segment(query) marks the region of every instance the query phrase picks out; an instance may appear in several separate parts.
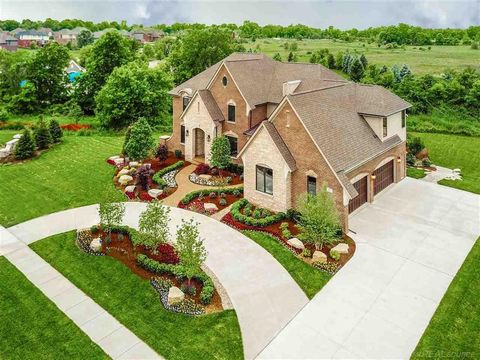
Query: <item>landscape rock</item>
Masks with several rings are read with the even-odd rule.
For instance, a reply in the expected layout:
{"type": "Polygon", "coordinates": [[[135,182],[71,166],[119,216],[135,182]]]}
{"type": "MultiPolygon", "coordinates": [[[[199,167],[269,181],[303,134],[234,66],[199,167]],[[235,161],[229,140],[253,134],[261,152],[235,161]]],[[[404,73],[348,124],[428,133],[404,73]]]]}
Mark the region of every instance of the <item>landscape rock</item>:
{"type": "Polygon", "coordinates": [[[181,289],[177,288],[179,287],[171,286],[168,293],[168,304],[171,305],[176,304],[184,300],[185,296],[181,289]]]}
{"type": "Polygon", "coordinates": [[[208,181],[211,180],[212,176],[213,175],[205,174],[200,174],[202,175],[198,175],[198,178],[208,181]]]}
{"type": "Polygon", "coordinates": [[[113,160],[115,164],[115,165],[120,166],[118,165],[123,165],[124,163],[124,159],[122,158],[117,158],[113,160]]]}
{"type": "Polygon", "coordinates": [[[129,175],[122,175],[118,178],[118,182],[122,185],[126,185],[131,181],[133,180],[133,177],[129,175]]]}
{"type": "Polygon", "coordinates": [[[22,134],[15,134],[13,137],[13,139],[20,139],[22,136],[22,134]]]}
{"type": "Polygon", "coordinates": [[[305,247],[302,241],[295,237],[288,240],[287,241],[288,244],[293,247],[300,250],[303,250],[305,247]]]}
{"type": "Polygon", "coordinates": [[[152,197],[152,198],[156,198],[162,194],[163,194],[163,190],[159,189],[152,189],[148,190],[148,195],[152,197]]]}
{"type": "Polygon", "coordinates": [[[349,250],[349,245],[345,243],[340,243],[335,246],[335,247],[330,250],[335,251],[336,251],[340,254],[348,254],[349,250]]]}
{"type": "Polygon", "coordinates": [[[213,203],[204,203],[204,209],[207,211],[217,211],[218,209],[217,205],[213,203]]]}
{"type": "Polygon", "coordinates": [[[140,165],[139,162],[133,161],[132,161],[128,164],[132,167],[138,167],[140,165]]]}
{"type": "Polygon", "coordinates": [[[120,156],[119,155],[115,155],[110,157],[109,156],[109,160],[113,161],[120,158],[120,156]]]}
{"type": "Polygon", "coordinates": [[[125,192],[129,192],[133,193],[135,190],[136,186],[134,185],[130,185],[125,187],[125,192]]]}
{"type": "Polygon", "coordinates": [[[327,262],[327,255],[322,252],[323,251],[315,251],[312,256],[312,262],[325,263],[327,262]]]}
{"type": "Polygon", "coordinates": [[[119,176],[124,175],[128,175],[130,172],[130,170],[126,168],[124,168],[120,170],[117,175],[119,176]]]}
{"type": "Polygon", "coordinates": [[[95,252],[100,252],[102,248],[101,238],[96,238],[95,239],[94,238],[90,244],[90,249],[95,252]]]}

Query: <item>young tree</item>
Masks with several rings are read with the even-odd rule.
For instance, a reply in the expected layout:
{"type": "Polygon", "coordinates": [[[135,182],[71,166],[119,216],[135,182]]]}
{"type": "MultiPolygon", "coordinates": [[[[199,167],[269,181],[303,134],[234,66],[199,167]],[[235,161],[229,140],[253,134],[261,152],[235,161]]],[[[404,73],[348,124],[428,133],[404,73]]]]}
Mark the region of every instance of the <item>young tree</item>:
{"type": "Polygon", "coordinates": [[[167,145],[163,144],[160,144],[157,148],[155,156],[159,159],[160,162],[164,162],[168,157],[168,149],[167,145]]]}
{"type": "Polygon", "coordinates": [[[139,229],[141,233],[142,243],[149,248],[155,253],[158,245],[169,241],[169,234],[168,225],[170,221],[170,208],[157,201],[153,201],[147,204],[147,209],[141,213],[139,220],[139,229]]]}
{"type": "Polygon", "coordinates": [[[125,212],[125,207],[123,203],[106,201],[99,203],[98,213],[99,211],[100,222],[103,228],[107,233],[108,235],[107,239],[110,240],[111,238],[111,233],[112,227],[120,225],[122,223],[125,212]]]}
{"type": "Polygon", "coordinates": [[[35,142],[37,146],[40,150],[48,148],[52,142],[52,138],[49,130],[42,117],[40,119],[34,132],[35,138],[35,142]]]}
{"type": "Polygon", "coordinates": [[[363,78],[364,74],[364,69],[362,63],[359,59],[358,57],[353,57],[353,58],[349,63],[349,70],[348,72],[352,81],[358,82],[363,78]]]}
{"type": "Polygon", "coordinates": [[[59,123],[55,120],[52,119],[49,123],[49,130],[52,140],[54,143],[59,142],[63,135],[62,129],[60,127],[59,123]]]}
{"type": "Polygon", "coordinates": [[[125,152],[133,161],[142,160],[147,157],[150,152],[154,146],[155,142],[152,136],[152,130],[148,123],[144,118],[141,118],[132,126],[128,142],[125,147],[125,152]]]}
{"type": "Polygon", "coordinates": [[[362,64],[364,69],[367,69],[368,65],[368,61],[365,55],[363,54],[362,54],[359,59],[362,64]]]}
{"type": "Polygon", "coordinates": [[[336,64],[335,63],[335,59],[333,55],[334,54],[329,53],[327,57],[327,67],[330,69],[335,69],[336,64]]]}
{"type": "Polygon", "coordinates": [[[289,62],[293,62],[294,60],[294,54],[291,52],[289,52],[287,60],[289,62]]]}
{"type": "Polygon", "coordinates": [[[77,44],[79,48],[83,48],[83,47],[93,43],[94,42],[94,38],[92,33],[88,30],[85,30],[81,31],[77,38],[77,44]]]}
{"type": "Polygon", "coordinates": [[[273,57],[273,60],[278,61],[282,61],[282,57],[281,57],[280,53],[277,52],[273,57]]]}
{"type": "Polygon", "coordinates": [[[30,130],[26,129],[25,129],[22,136],[18,142],[15,151],[15,158],[19,160],[23,160],[32,157],[34,153],[35,149],[35,143],[31,134],[30,130]]]}
{"type": "Polygon", "coordinates": [[[190,287],[191,278],[200,271],[201,266],[206,259],[207,253],[203,243],[203,239],[200,239],[198,227],[199,224],[190,219],[190,221],[186,221],[182,219],[182,225],[177,230],[176,249],[180,258],[180,263],[188,280],[188,284],[190,287]]]}
{"type": "Polygon", "coordinates": [[[340,219],[332,196],[328,191],[325,183],[317,195],[312,195],[308,193],[303,194],[300,198],[297,205],[297,209],[300,213],[300,218],[297,226],[300,232],[299,238],[307,242],[314,244],[318,251],[326,244],[331,244],[338,238],[338,234],[340,230],[340,219]]]}
{"type": "Polygon", "coordinates": [[[226,136],[220,136],[213,139],[211,149],[211,155],[210,162],[213,167],[217,167],[221,169],[225,169],[231,162],[230,146],[230,142],[226,136]]]}
{"type": "Polygon", "coordinates": [[[133,62],[115,69],[95,98],[96,104],[96,112],[103,126],[107,128],[121,128],[129,125],[141,117],[147,118],[152,124],[159,123],[161,118],[165,118],[169,111],[171,100],[168,93],[172,86],[171,76],[161,66],[154,69],[149,69],[146,64],[142,64],[133,62]]]}

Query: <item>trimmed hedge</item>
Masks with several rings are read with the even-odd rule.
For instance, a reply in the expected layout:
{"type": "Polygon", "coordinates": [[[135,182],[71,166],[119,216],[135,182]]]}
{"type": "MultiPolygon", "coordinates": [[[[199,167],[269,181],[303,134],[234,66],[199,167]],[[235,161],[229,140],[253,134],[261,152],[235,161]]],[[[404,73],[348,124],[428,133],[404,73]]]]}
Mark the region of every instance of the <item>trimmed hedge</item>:
{"type": "MultiPolygon", "coordinates": [[[[178,265],[168,264],[159,262],[150,258],[143,254],[139,254],[137,257],[137,261],[138,265],[150,271],[154,272],[158,274],[170,274],[176,277],[181,278],[185,278],[183,268],[180,264],[178,265]]],[[[201,272],[193,276],[192,278],[202,282],[203,286],[200,295],[200,300],[202,304],[206,305],[211,303],[213,297],[214,291],[214,285],[212,279],[205,273],[201,272]]]]}
{"type": "Polygon", "coordinates": [[[238,191],[241,194],[243,194],[243,187],[235,187],[231,188],[223,188],[205,189],[197,190],[189,193],[185,195],[181,202],[184,206],[188,204],[193,200],[201,195],[204,196],[208,196],[212,193],[217,193],[215,194],[220,195],[222,193],[229,194],[233,194],[238,191]]]}
{"type": "Polygon", "coordinates": [[[249,204],[248,199],[241,199],[233,204],[230,212],[232,216],[235,220],[244,224],[252,226],[265,227],[283,220],[288,216],[285,213],[281,212],[261,218],[253,218],[255,217],[244,215],[240,210],[249,204]]]}
{"type": "Polygon", "coordinates": [[[160,170],[153,175],[152,180],[156,183],[160,185],[162,185],[162,177],[168,173],[172,171],[176,170],[184,166],[184,161],[179,161],[175,163],[160,170]]]}

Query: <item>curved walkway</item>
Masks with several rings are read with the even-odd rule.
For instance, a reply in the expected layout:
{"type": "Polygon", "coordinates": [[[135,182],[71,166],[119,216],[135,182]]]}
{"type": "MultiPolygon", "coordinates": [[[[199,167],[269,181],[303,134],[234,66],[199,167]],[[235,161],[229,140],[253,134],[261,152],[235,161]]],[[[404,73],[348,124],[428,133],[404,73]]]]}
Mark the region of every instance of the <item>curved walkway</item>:
{"type": "MultiPolygon", "coordinates": [[[[215,274],[227,292],[236,311],[241,329],[245,358],[250,359],[255,357],[297,313],[301,309],[307,304],[308,299],[288,273],[267,251],[237,231],[215,220],[199,214],[172,207],[170,215],[171,219],[169,225],[170,233],[174,234],[181,221],[192,218],[200,223],[199,230],[208,252],[206,264],[215,274]]],[[[28,244],[52,235],[80,228],[88,227],[99,222],[96,204],[55,213],[37,218],[11,227],[7,230],[23,243],[28,244]]],[[[137,228],[139,215],[146,207],[146,203],[126,202],[125,224],[137,228]]],[[[8,259],[22,249],[15,251],[14,246],[10,246],[10,253],[6,255],[8,259]]]]}

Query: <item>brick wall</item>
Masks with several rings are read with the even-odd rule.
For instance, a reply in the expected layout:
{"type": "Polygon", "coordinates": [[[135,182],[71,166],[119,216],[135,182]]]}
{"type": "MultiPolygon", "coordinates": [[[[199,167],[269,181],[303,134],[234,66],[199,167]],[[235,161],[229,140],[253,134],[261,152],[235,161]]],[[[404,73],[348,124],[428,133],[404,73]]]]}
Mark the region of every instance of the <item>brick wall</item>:
{"type": "Polygon", "coordinates": [[[180,144],[180,116],[183,111],[183,100],[181,96],[173,96],[172,107],[172,119],[173,123],[172,130],[172,134],[171,138],[167,142],[170,151],[181,150],[184,155],[185,151],[185,148],[183,144],[180,144]]]}

